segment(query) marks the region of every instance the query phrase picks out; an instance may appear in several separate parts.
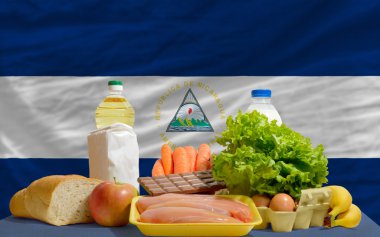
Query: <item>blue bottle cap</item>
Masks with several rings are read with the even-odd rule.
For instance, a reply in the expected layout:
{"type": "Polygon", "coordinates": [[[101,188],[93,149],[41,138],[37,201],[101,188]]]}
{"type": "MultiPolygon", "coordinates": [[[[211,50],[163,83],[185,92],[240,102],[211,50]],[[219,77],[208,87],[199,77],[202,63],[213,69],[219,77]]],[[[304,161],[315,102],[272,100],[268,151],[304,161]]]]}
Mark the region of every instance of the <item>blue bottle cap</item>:
{"type": "Polygon", "coordinates": [[[251,92],[251,96],[254,97],[269,97],[270,99],[271,95],[271,90],[267,89],[255,89],[257,90],[252,90],[251,92]]]}

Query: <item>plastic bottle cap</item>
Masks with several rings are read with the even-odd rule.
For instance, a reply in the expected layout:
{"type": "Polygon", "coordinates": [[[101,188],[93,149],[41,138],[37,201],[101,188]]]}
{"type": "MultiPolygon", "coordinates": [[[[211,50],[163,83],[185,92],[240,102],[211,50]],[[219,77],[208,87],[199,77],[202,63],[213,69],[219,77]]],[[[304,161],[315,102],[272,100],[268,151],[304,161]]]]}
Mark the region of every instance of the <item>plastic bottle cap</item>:
{"type": "Polygon", "coordinates": [[[271,95],[271,90],[267,89],[255,89],[257,90],[252,90],[251,92],[251,96],[254,97],[269,97],[270,99],[271,95]]]}
{"type": "Polygon", "coordinates": [[[121,81],[108,81],[108,84],[109,90],[114,91],[122,91],[123,89],[123,82],[121,81]]]}
{"type": "Polygon", "coordinates": [[[108,81],[108,83],[109,87],[111,85],[121,85],[122,87],[123,83],[122,81],[118,81],[114,80],[112,81],[108,81]]]}

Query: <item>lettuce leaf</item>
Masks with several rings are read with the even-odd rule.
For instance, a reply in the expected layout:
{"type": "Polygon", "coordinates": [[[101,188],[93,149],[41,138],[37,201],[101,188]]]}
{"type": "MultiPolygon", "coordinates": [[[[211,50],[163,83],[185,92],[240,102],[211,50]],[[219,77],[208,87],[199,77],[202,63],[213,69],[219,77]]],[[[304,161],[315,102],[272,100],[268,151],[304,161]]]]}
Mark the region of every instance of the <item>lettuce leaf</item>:
{"type": "Polygon", "coordinates": [[[275,121],[268,122],[268,117],[255,111],[243,114],[240,110],[236,117],[228,116],[226,123],[226,130],[222,132],[221,136],[217,137],[216,141],[226,148],[219,154],[213,156],[213,165],[212,169],[213,175],[216,180],[223,180],[226,184],[231,194],[239,194],[251,196],[255,194],[263,194],[274,195],[281,192],[287,193],[297,199],[299,198],[302,189],[321,187],[323,183],[327,183],[327,178],[328,172],[327,167],[328,159],[323,153],[324,149],[323,145],[319,145],[313,148],[310,139],[305,137],[283,124],[279,127],[275,121]]]}

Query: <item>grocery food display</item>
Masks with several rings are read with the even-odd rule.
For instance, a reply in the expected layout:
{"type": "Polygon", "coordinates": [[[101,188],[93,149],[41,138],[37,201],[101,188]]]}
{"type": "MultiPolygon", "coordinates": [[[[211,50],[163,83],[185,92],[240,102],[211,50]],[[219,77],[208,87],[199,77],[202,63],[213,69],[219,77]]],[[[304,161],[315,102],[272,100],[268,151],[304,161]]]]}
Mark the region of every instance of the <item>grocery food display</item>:
{"type": "Polygon", "coordinates": [[[322,186],[327,184],[327,158],[323,153],[323,144],[313,147],[310,140],[284,124],[274,106],[270,104],[271,90],[256,90],[251,93],[255,99],[246,113],[239,111],[236,115],[227,117],[225,130],[216,136],[216,142],[224,148],[220,153],[213,153],[209,144],[174,146],[164,143],[157,152],[159,158],[155,162],[149,177],[139,177],[138,165],[139,153],[137,137],[132,128],[134,121],[134,109],[125,101],[121,101],[122,82],[113,81],[109,83],[110,94],[97,109],[96,116],[97,129],[88,135],[90,178],[77,175],[56,175],[44,177],[35,181],[15,194],[10,201],[10,210],[13,216],[36,219],[49,224],[58,226],[71,224],[96,222],[100,226],[112,227],[133,224],[146,236],[240,236],[248,234],[252,229],[268,229],[269,223],[273,232],[289,232],[293,230],[324,226],[326,229],[338,226],[349,228],[356,228],[361,220],[361,212],[358,206],[352,203],[353,198],[347,189],[338,185],[322,186]],[[149,196],[139,196],[138,189],[140,184],[147,192],[149,196]],[[124,113],[112,113],[121,105],[124,113]]]}

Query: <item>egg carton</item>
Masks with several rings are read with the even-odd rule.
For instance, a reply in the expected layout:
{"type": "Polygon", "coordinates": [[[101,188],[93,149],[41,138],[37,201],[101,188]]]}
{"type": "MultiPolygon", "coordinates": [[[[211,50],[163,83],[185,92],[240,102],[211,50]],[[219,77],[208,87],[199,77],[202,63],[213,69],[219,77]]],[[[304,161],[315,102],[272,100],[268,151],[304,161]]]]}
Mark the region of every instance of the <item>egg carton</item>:
{"type": "Polygon", "coordinates": [[[330,204],[331,196],[331,192],[328,188],[324,187],[322,188],[317,188],[302,190],[301,193],[301,197],[296,211],[290,212],[273,211],[273,210],[267,207],[257,207],[263,221],[260,225],[254,227],[254,229],[266,229],[270,223],[273,231],[278,232],[289,232],[295,229],[307,229],[310,227],[319,226],[323,226],[324,219],[327,214],[330,204]]]}

